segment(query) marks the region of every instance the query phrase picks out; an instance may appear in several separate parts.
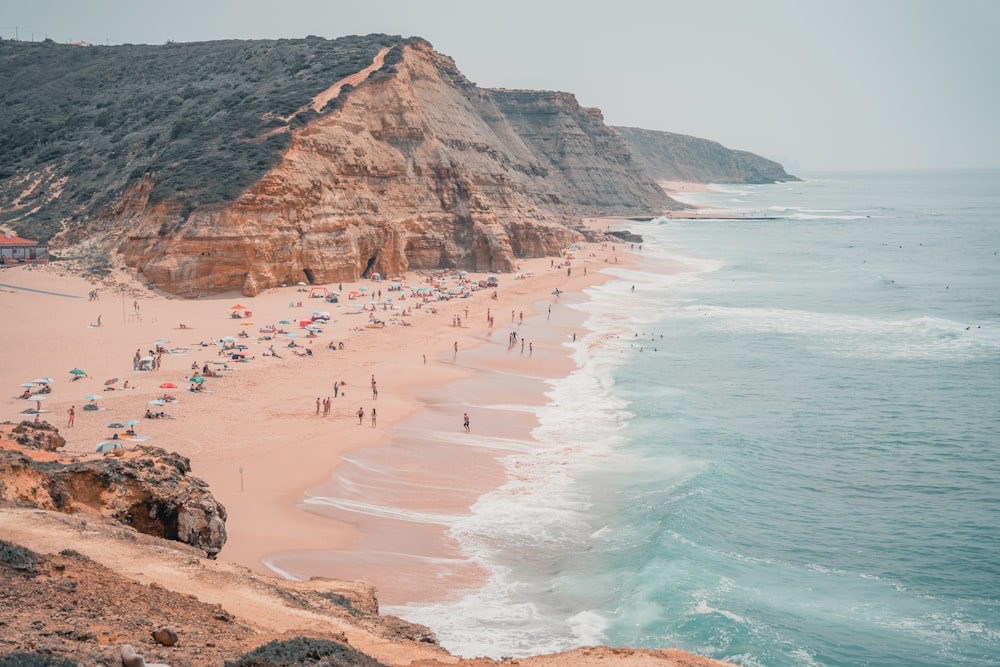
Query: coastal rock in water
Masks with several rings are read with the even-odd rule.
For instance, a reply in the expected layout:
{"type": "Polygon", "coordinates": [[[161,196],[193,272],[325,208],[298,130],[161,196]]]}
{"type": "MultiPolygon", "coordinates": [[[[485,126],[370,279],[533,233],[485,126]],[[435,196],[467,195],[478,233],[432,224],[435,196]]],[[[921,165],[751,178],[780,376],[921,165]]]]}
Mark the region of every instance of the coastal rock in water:
{"type": "Polygon", "coordinates": [[[80,462],[41,462],[19,452],[0,448],[0,499],[29,503],[45,509],[74,513],[94,513],[113,518],[143,533],[182,542],[204,550],[211,558],[217,555],[226,541],[226,509],[212,496],[204,482],[188,475],[191,465],[186,457],[154,447],[141,446],[120,456],[80,462]]]}

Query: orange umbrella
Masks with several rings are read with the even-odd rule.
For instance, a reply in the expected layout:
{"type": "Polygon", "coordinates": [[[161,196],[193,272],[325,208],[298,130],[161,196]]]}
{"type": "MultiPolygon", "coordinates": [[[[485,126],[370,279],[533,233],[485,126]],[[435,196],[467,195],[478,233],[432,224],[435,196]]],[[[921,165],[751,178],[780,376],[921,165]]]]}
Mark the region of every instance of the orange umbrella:
{"type": "Polygon", "coordinates": [[[237,304],[232,306],[231,305],[231,309],[236,310],[244,310],[246,309],[245,305],[237,304]]]}

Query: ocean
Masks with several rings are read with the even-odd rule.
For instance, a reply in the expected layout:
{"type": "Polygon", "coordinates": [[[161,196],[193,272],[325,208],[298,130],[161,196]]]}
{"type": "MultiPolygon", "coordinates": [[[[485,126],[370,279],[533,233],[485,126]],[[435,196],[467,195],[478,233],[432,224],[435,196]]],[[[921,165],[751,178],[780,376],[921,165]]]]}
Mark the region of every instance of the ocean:
{"type": "Polygon", "coordinates": [[[532,443],[504,459],[512,481],[479,501],[448,528],[465,553],[491,573],[485,587],[444,604],[398,606],[383,610],[432,627],[445,647],[463,656],[515,657],[588,645],[679,648],[742,665],[791,666],[1000,665],[1000,227],[1000,171],[817,174],[800,183],[714,186],[715,192],[684,195],[687,201],[723,211],[737,219],[631,221],[626,227],[643,237],[637,269],[610,268],[614,280],[566,299],[585,314],[587,324],[570,346],[580,369],[551,384],[532,443]]]}

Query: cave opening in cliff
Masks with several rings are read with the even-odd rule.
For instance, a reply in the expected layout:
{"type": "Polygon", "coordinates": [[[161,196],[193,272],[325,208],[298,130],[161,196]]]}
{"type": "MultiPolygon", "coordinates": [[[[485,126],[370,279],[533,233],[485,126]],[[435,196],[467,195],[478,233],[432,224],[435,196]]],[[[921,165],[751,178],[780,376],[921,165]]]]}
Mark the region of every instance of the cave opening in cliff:
{"type": "Polygon", "coordinates": [[[303,270],[307,283],[311,285],[315,283],[315,278],[314,274],[312,270],[308,268],[304,268],[303,270]]]}
{"type": "Polygon", "coordinates": [[[369,278],[375,263],[377,259],[377,255],[371,257],[367,262],[365,268],[361,274],[361,278],[369,278]]]}

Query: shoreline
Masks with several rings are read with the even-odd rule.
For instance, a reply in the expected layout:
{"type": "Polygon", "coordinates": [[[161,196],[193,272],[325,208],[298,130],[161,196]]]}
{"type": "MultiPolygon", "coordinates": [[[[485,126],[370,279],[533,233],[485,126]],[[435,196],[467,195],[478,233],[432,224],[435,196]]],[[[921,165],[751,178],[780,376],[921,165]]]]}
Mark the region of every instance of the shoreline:
{"type": "MultiPolygon", "coordinates": [[[[159,409],[172,412],[174,419],[144,420],[136,427],[147,443],[189,456],[193,475],[207,481],[214,496],[227,507],[229,540],[218,559],[274,576],[265,561],[275,553],[354,549],[367,539],[362,527],[302,510],[309,491],[327,483],[349,454],[390,443],[394,431],[432,401],[416,394],[437,395],[452,382],[472,379],[482,370],[464,366],[465,357],[507,338],[503,312],[524,310],[526,328],[555,288],[572,293],[612,278],[599,270],[616,259],[624,269],[634,258],[623,243],[585,243],[585,250],[571,263],[574,275],[567,277],[558,257],[521,260],[522,281],[503,273],[497,301],[489,299],[489,290],[437,305],[437,314],[415,309],[406,327],[400,310],[417,305],[409,299],[395,302],[398,310],[378,311],[399,322],[377,330],[362,328],[364,315],[347,315],[347,303],[325,305],[337,321],[317,340],[312,358],[296,358],[277,346],[281,359],[261,356],[265,346],[278,341],[256,341],[258,328],[282,318],[292,322],[312,305],[295,286],[270,290],[245,304],[253,313],[251,322],[230,320],[226,311],[243,296],[228,294],[200,300],[182,300],[151,294],[136,283],[126,296],[101,292],[105,300],[70,299],[6,288],[0,291],[0,304],[18,315],[18,325],[0,333],[5,348],[18,350],[17,360],[9,364],[8,378],[25,382],[48,373],[55,381],[40,418],[57,426],[68,441],[63,456],[94,457],[93,444],[108,437],[106,423],[140,417],[147,401],[167,390],[177,395],[181,402],[159,409]],[[249,330],[248,352],[257,358],[206,382],[213,394],[193,395],[184,390],[192,362],[218,364],[218,345],[200,344],[249,330]],[[185,351],[164,356],[161,370],[134,372],[127,370],[133,351],[170,338],[168,347],[185,351]],[[328,419],[314,415],[314,399],[330,395],[333,381],[346,380],[345,391],[334,402],[328,419]],[[379,407],[378,427],[357,426],[357,406],[379,407]],[[372,400],[365,384],[372,373],[378,377],[379,400],[372,400]],[[84,395],[98,395],[100,410],[83,412],[84,395]],[[66,373],[73,367],[87,369],[88,377],[74,382],[66,373]],[[67,429],[66,412],[71,404],[78,411],[75,427],[67,429]],[[323,346],[328,340],[344,340],[345,350],[329,351],[323,346]],[[104,393],[104,380],[118,375],[117,391],[104,393]],[[496,320],[492,331],[484,324],[488,307],[496,320]],[[177,389],[159,389],[162,380],[180,385],[177,389]],[[454,316],[463,317],[462,328],[449,326],[454,316]],[[125,380],[139,389],[120,390],[125,380]],[[103,312],[102,327],[93,325],[103,312]],[[121,322],[112,314],[122,308],[121,322]],[[458,355],[449,349],[458,342],[458,355]],[[137,303],[139,316],[130,312],[137,303]]],[[[57,265],[5,269],[4,284],[82,296],[96,285],[57,265]]],[[[532,362],[539,377],[564,376],[574,369],[570,349],[545,345],[535,349],[532,362]]],[[[491,453],[477,459],[494,459],[462,499],[476,498],[504,480],[502,468],[491,453]]],[[[394,592],[389,584],[381,584],[380,598],[399,601],[425,595],[405,586],[394,592]]],[[[26,402],[4,397],[0,402],[5,418],[17,422],[26,402]]],[[[361,559],[357,577],[371,581],[373,570],[391,570],[361,559]]],[[[490,370],[500,372],[513,361],[499,358],[490,370]]],[[[488,427],[489,419],[476,417],[474,433],[488,427]]],[[[477,580],[474,572],[459,578],[462,588],[477,580]]],[[[343,286],[347,290],[377,285],[366,281],[343,286]]],[[[518,430],[530,432],[531,421],[520,420],[518,430]]],[[[511,428],[510,420],[502,417],[497,427],[511,428]]],[[[460,426],[458,413],[448,427],[460,426]]],[[[334,572],[325,576],[350,579],[334,572]]]]}

